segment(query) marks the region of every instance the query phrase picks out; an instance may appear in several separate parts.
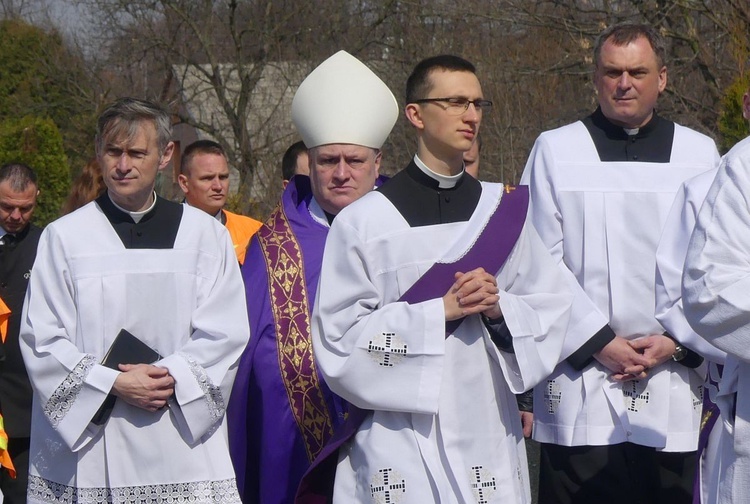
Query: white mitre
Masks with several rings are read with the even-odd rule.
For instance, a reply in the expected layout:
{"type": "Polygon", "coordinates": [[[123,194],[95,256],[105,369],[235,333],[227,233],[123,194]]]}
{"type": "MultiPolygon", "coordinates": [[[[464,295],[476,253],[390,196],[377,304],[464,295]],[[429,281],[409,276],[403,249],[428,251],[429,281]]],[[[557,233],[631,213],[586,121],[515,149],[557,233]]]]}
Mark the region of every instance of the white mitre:
{"type": "Polygon", "coordinates": [[[382,80],[357,58],[342,50],[327,59],[311,72],[298,88],[292,103],[292,119],[303,141],[308,148],[334,143],[359,145],[379,149],[388,137],[399,115],[399,106],[393,94],[382,80]]]}

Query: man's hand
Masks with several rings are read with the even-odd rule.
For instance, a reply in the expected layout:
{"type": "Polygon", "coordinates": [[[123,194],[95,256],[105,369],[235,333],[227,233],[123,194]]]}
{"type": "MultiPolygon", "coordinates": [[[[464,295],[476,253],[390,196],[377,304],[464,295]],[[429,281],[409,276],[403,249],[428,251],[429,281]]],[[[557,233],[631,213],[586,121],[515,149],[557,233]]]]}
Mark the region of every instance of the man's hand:
{"type": "Polygon", "coordinates": [[[669,360],[676,351],[676,344],[674,340],[662,334],[655,334],[629,341],[629,345],[636,351],[642,354],[647,360],[647,368],[653,368],[669,360]]]}
{"type": "Polygon", "coordinates": [[[492,319],[500,318],[502,314],[498,303],[499,299],[497,286],[495,277],[487,272],[481,267],[466,273],[456,272],[454,276],[456,280],[449,290],[443,297],[446,321],[456,320],[464,316],[481,313],[492,319]]]}
{"type": "Polygon", "coordinates": [[[520,415],[524,438],[530,438],[532,434],[533,420],[533,412],[527,411],[519,411],[520,415]]]}
{"type": "Polygon", "coordinates": [[[622,381],[646,378],[648,365],[651,361],[633,348],[626,339],[616,335],[615,338],[606,345],[598,352],[594,354],[594,358],[611,371],[615,380],[622,381]]]}
{"type": "Polygon", "coordinates": [[[120,364],[118,368],[122,371],[115,381],[111,393],[130,404],[149,411],[157,411],[166,405],[167,400],[174,392],[175,381],[167,369],[145,364],[120,364]]]}

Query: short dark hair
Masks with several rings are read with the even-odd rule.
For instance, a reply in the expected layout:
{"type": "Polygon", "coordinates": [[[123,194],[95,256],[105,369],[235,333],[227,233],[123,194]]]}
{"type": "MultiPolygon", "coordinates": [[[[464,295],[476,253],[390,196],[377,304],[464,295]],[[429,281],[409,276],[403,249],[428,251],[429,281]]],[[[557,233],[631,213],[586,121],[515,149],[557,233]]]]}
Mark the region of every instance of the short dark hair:
{"type": "Polygon", "coordinates": [[[182,156],[180,167],[180,174],[189,175],[190,166],[195,156],[202,154],[209,154],[220,155],[226,159],[226,154],[222,146],[217,142],[209,140],[198,140],[188,145],[185,149],[182,156]]]}
{"type": "Polygon", "coordinates": [[[37,176],[32,168],[25,164],[16,162],[11,162],[0,167],[0,183],[7,181],[9,181],[11,188],[14,192],[18,192],[25,191],[28,187],[31,184],[38,188],[37,176]]]}
{"type": "Polygon", "coordinates": [[[151,121],[156,129],[157,137],[157,143],[160,154],[164,152],[172,137],[172,127],[170,115],[161,107],[155,103],[149,101],[126,97],[117,100],[111,104],[102,112],[97,121],[96,140],[97,153],[101,152],[105,142],[124,136],[130,139],[134,138],[142,121],[151,121]]]}
{"type": "Polygon", "coordinates": [[[667,52],[665,38],[652,26],[647,24],[626,22],[610,26],[603,31],[599,36],[594,47],[594,64],[596,68],[599,65],[602,47],[606,41],[610,40],[613,45],[618,46],[623,46],[633,42],[642,37],[647,39],[656,57],[659,68],[661,68],[665,65],[667,52]]]}
{"type": "Polygon", "coordinates": [[[295,174],[297,160],[300,155],[307,152],[307,148],[302,141],[298,141],[289,146],[282,157],[282,176],[284,180],[290,180],[295,174]]]}
{"type": "Polygon", "coordinates": [[[429,79],[430,73],[435,70],[439,70],[476,73],[476,68],[472,63],[458,56],[452,55],[438,55],[420,61],[415,67],[407,80],[406,87],[406,104],[414,103],[415,101],[426,97],[432,87],[432,83],[429,79]]]}

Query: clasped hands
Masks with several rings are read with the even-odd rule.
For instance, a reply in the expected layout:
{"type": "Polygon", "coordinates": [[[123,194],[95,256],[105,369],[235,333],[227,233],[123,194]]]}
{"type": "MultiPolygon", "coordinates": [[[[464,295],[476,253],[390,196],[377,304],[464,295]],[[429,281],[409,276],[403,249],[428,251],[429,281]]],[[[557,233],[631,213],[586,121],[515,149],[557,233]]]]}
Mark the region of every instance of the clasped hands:
{"type": "MultiPolygon", "coordinates": [[[[617,336],[593,356],[612,372],[612,378],[617,381],[624,381],[646,378],[651,369],[670,359],[676,349],[674,340],[662,334],[653,334],[633,340],[630,340],[617,336]]],[[[500,318],[502,314],[499,304],[498,288],[495,277],[480,268],[465,273],[457,271],[454,276],[455,282],[443,297],[446,321],[452,321],[465,316],[482,313],[490,319],[500,318]]]]}
{"type": "Polygon", "coordinates": [[[121,372],[116,379],[112,388],[112,393],[130,404],[146,410],[154,412],[164,407],[174,392],[175,381],[166,368],[159,367],[148,364],[120,364],[119,368],[121,372]]]}
{"type": "Polygon", "coordinates": [[[653,334],[633,340],[630,340],[617,336],[594,355],[597,360],[612,372],[612,378],[617,381],[624,381],[642,379],[646,378],[651,369],[670,359],[675,352],[676,346],[674,340],[662,334],[653,334]]]}
{"type": "Polygon", "coordinates": [[[457,271],[454,275],[455,281],[443,298],[446,321],[452,321],[465,316],[482,313],[490,319],[496,319],[501,317],[502,313],[498,302],[499,300],[496,278],[481,267],[465,273],[457,271]]]}

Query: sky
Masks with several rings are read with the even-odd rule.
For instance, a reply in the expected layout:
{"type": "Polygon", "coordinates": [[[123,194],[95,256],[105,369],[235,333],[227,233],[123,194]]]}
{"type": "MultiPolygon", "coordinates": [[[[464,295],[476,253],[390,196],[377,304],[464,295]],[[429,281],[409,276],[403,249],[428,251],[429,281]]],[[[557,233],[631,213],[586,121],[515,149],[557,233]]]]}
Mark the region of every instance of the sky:
{"type": "Polygon", "coordinates": [[[37,0],[39,4],[38,8],[34,9],[39,14],[31,14],[32,21],[37,21],[32,17],[37,16],[46,17],[45,10],[48,10],[51,20],[59,30],[68,35],[76,35],[86,31],[89,27],[87,18],[84,14],[84,10],[79,6],[77,0],[37,0]]]}

